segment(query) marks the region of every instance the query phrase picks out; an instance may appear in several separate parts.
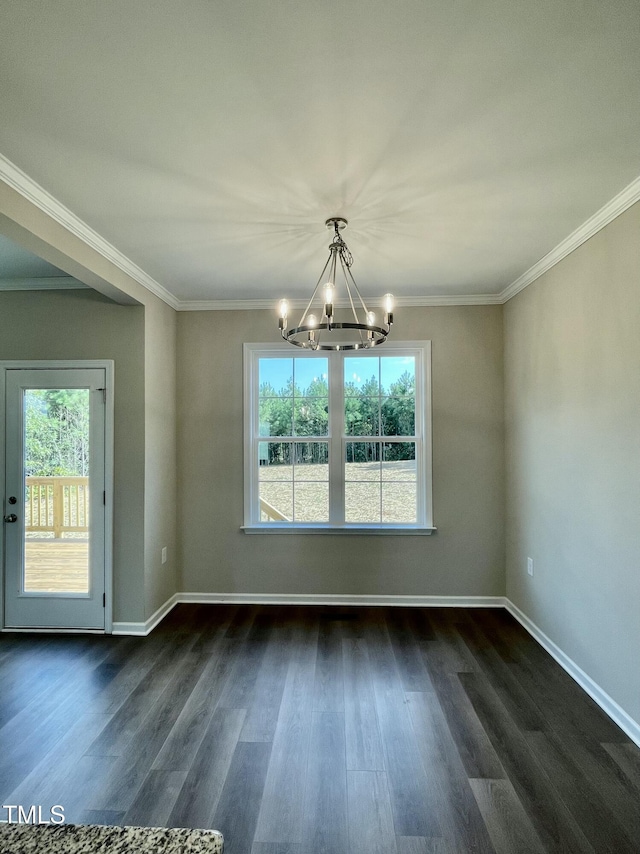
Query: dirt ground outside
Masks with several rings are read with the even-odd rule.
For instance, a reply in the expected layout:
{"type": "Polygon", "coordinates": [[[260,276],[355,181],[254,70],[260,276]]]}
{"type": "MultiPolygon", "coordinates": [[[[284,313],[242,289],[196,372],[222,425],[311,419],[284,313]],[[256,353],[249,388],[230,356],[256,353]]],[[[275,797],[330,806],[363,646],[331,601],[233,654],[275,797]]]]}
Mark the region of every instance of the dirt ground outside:
{"type": "MultiPolygon", "coordinates": [[[[416,522],[416,463],[412,460],[377,463],[346,463],[345,468],[345,514],[347,523],[382,523],[410,524],[416,522]]],[[[329,498],[328,465],[305,464],[297,466],[285,465],[261,466],[260,471],[260,497],[288,520],[304,522],[329,522],[329,498]]],[[[269,521],[267,514],[263,512],[261,521],[269,521]]]]}

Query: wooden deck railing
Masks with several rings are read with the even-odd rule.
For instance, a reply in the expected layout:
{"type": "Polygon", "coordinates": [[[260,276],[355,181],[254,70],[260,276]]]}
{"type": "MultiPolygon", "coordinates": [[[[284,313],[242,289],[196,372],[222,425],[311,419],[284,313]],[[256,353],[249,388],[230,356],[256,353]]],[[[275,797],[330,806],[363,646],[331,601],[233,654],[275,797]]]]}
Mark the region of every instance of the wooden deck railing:
{"type": "Polygon", "coordinates": [[[260,497],[260,515],[261,521],[290,521],[290,520],[264,499],[260,497]]]}
{"type": "Polygon", "coordinates": [[[53,532],[55,538],[61,538],[64,532],[89,532],[89,477],[26,477],[25,528],[26,532],[53,532]]]}

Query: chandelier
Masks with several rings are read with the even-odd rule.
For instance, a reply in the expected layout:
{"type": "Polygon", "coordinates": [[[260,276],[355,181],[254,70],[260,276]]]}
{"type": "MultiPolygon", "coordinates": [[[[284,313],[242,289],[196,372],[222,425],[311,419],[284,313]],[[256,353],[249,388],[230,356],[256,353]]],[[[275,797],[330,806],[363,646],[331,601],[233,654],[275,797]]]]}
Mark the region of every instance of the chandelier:
{"type": "Polygon", "coordinates": [[[389,334],[393,319],[394,297],[389,293],[383,297],[383,320],[379,323],[374,312],[368,309],[351,272],[353,257],[339,232],[348,226],[347,220],[341,217],[332,217],[326,220],[326,226],[335,232],[329,247],[329,256],[310,299],[297,325],[289,327],[288,322],[289,305],[285,298],[279,302],[279,328],[283,339],[298,347],[314,350],[353,350],[371,348],[384,342],[389,334]],[[337,321],[334,313],[337,279],[341,270],[348,306],[345,320],[337,321]],[[315,300],[318,304],[317,314],[310,313],[315,300]]]}

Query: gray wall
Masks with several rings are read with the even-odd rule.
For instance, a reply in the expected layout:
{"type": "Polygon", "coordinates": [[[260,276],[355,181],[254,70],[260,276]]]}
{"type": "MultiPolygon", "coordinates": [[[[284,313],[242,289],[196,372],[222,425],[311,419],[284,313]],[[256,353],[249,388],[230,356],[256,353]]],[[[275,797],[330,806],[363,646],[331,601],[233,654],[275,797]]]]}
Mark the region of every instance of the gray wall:
{"type": "Polygon", "coordinates": [[[28,351],[32,343],[40,358],[54,358],[62,352],[64,358],[113,357],[124,366],[123,384],[117,383],[116,418],[116,473],[117,488],[115,549],[118,566],[114,620],[124,622],[143,622],[176,591],[177,564],[176,531],[175,379],[176,312],[94,248],[0,180],[0,231],[22,246],[121,304],[101,300],[91,302],[91,297],[57,293],[34,292],[15,295],[18,305],[38,306],[33,315],[43,319],[42,338],[29,329],[31,321],[28,312],[14,311],[11,341],[23,341],[22,349],[28,351]],[[129,337],[127,324],[132,316],[124,306],[136,305],[139,326],[129,337]],[[55,318],[60,318],[59,331],[45,328],[49,305],[55,318]],[[161,565],[161,548],[168,547],[168,563],[161,565]],[[87,306],[110,306],[101,310],[89,310],[87,306]],[[136,548],[128,547],[135,534],[136,548]],[[70,318],[65,315],[73,307],[70,318]]]}
{"type": "Polygon", "coordinates": [[[177,493],[176,448],[176,311],[152,296],[145,306],[145,519],[144,551],[145,617],[149,617],[177,591],[176,497],[177,493]],[[162,546],[167,546],[167,563],[161,564],[162,546]]]}
{"type": "Polygon", "coordinates": [[[502,595],[504,591],[503,487],[504,483],[502,306],[398,309],[392,340],[433,340],[434,519],[439,531],[431,537],[255,536],[243,534],[243,450],[242,343],[278,341],[275,311],[181,312],[178,316],[178,491],[179,497],[181,589],[190,592],[463,595],[502,595]]]}
{"type": "Polygon", "coordinates": [[[552,640],[636,720],[640,720],[640,275],[640,205],[634,206],[505,305],[505,377],[507,444],[507,594],[552,640]],[[534,558],[534,578],[527,576],[526,557],[534,558]]]}
{"type": "Polygon", "coordinates": [[[141,569],[144,562],[144,465],[145,431],[144,382],[144,308],[117,305],[93,290],[0,292],[0,360],[54,359],[114,359],[115,365],[114,553],[114,621],[139,621],[144,619],[144,579],[141,569]]]}

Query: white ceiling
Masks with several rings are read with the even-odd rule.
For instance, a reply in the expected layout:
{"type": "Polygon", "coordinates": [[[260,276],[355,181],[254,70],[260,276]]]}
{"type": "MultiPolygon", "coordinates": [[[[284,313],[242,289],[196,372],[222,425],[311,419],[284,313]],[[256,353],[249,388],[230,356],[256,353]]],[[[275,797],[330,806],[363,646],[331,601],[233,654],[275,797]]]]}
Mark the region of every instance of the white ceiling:
{"type": "Polygon", "coordinates": [[[499,293],[640,174],[640,3],[636,0],[422,0],[333,2],[240,0],[176,0],[43,3],[39,0],[3,0],[0,31],[0,152],[180,300],[258,299],[307,296],[320,271],[328,242],[324,218],[338,213],[351,221],[345,237],[355,255],[354,276],[367,296],[391,290],[402,297],[499,293]]]}

